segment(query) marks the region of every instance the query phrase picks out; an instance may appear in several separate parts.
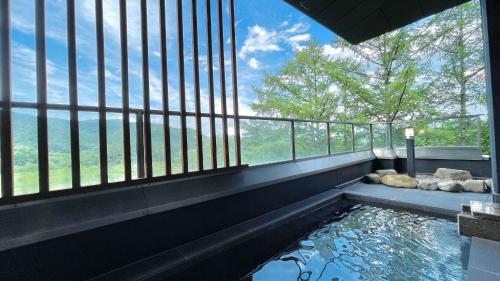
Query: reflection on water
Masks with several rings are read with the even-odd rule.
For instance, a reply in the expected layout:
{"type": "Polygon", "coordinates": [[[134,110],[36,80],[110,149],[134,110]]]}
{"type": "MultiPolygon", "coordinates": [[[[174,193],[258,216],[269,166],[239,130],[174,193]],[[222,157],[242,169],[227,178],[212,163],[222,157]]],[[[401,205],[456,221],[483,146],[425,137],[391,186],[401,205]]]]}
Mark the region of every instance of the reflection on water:
{"type": "Polygon", "coordinates": [[[466,262],[464,257],[468,257],[469,239],[458,236],[456,223],[445,220],[392,210],[368,206],[358,206],[350,212],[343,214],[344,218],[324,225],[310,234],[306,239],[299,242],[295,250],[280,254],[276,259],[269,261],[243,280],[254,280],[252,281],[323,280],[334,281],[349,280],[466,280],[466,262]]]}

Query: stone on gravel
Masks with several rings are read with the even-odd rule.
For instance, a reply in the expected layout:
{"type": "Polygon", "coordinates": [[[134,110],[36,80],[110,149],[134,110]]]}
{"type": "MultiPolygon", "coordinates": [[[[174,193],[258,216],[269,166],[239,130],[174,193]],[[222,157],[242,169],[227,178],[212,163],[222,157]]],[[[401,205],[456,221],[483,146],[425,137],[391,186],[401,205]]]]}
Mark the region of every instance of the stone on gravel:
{"type": "Polygon", "coordinates": [[[377,184],[381,183],[381,176],[375,173],[371,173],[366,175],[365,175],[363,179],[363,182],[368,183],[377,184]]]}
{"type": "Polygon", "coordinates": [[[434,176],[442,179],[451,180],[457,180],[464,181],[472,179],[474,179],[469,171],[453,169],[443,168],[438,168],[434,176]]]}
{"type": "Polygon", "coordinates": [[[382,177],[382,183],[389,186],[405,188],[416,188],[417,186],[417,180],[414,178],[410,177],[406,175],[386,175],[382,177]]]}
{"type": "Polygon", "coordinates": [[[486,179],[485,182],[486,185],[491,191],[493,183],[491,177],[490,179],[486,179]]]}
{"type": "Polygon", "coordinates": [[[462,183],[463,189],[465,191],[470,192],[474,192],[483,193],[487,191],[487,186],[485,182],[485,180],[467,180],[462,183]]]}
{"type": "Polygon", "coordinates": [[[418,180],[417,188],[424,190],[434,191],[438,189],[438,184],[441,182],[437,180],[427,179],[425,180],[418,180]]]}
{"type": "Polygon", "coordinates": [[[455,181],[444,181],[446,182],[442,182],[438,183],[438,186],[439,190],[443,191],[452,192],[459,192],[463,190],[463,186],[459,183],[455,181]]]}
{"type": "Polygon", "coordinates": [[[398,174],[396,170],[392,169],[386,169],[384,170],[376,170],[375,173],[382,177],[386,175],[396,175],[398,174]]]}

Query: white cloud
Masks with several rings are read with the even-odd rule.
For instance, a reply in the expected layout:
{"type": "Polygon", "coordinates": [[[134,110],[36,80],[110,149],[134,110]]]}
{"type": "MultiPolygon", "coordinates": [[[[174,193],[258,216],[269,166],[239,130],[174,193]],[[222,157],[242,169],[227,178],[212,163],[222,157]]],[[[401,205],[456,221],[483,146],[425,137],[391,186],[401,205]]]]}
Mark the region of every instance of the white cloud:
{"type": "Polygon", "coordinates": [[[305,34],[300,34],[292,36],[289,39],[288,37],[288,41],[294,50],[300,50],[306,47],[300,44],[311,40],[311,35],[308,33],[303,33],[305,34]]]}
{"type": "Polygon", "coordinates": [[[256,58],[252,58],[248,61],[248,65],[253,69],[258,69],[259,67],[259,62],[256,58]]]}
{"type": "Polygon", "coordinates": [[[282,49],[279,44],[280,37],[277,31],[270,31],[265,28],[258,25],[253,25],[255,26],[250,27],[247,36],[241,49],[239,53],[240,58],[245,58],[247,54],[258,52],[268,52],[281,51],[282,49]]]}

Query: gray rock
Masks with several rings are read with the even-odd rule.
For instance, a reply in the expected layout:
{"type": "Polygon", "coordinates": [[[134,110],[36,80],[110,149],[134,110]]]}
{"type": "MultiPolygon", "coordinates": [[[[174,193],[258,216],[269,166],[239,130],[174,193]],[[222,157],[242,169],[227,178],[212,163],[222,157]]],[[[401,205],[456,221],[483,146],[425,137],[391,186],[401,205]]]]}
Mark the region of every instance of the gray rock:
{"type": "Polygon", "coordinates": [[[451,180],[459,180],[463,181],[468,180],[473,178],[470,172],[469,171],[452,169],[444,168],[438,168],[434,176],[442,179],[451,180]]]}
{"type": "Polygon", "coordinates": [[[462,183],[463,189],[465,191],[470,192],[474,192],[483,193],[487,191],[487,186],[485,182],[485,180],[467,180],[462,183]]]}
{"type": "Polygon", "coordinates": [[[442,182],[438,183],[438,186],[439,190],[450,192],[459,192],[463,190],[463,186],[459,183],[455,181],[444,181],[446,182],[442,182]]]}
{"type": "Polygon", "coordinates": [[[375,173],[382,177],[386,175],[396,175],[398,174],[396,170],[392,169],[386,169],[384,170],[376,170],[375,173]]]}
{"type": "Polygon", "coordinates": [[[377,184],[381,183],[381,176],[375,173],[372,173],[365,175],[363,179],[363,182],[377,184]]]}
{"type": "Polygon", "coordinates": [[[431,180],[418,180],[418,182],[417,187],[420,189],[434,191],[438,189],[439,188],[438,185],[440,182],[440,181],[429,179],[431,180]]]}
{"type": "Polygon", "coordinates": [[[389,186],[405,188],[416,188],[417,186],[417,180],[414,178],[404,175],[386,175],[382,177],[382,183],[389,186]]]}
{"type": "Polygon", "coordinates": [[[485,182],[485,183],[487,187],[487,189],[488,187],[491,191],[493,184],[491,177],[490,179],[486,179],[485,182]]]}

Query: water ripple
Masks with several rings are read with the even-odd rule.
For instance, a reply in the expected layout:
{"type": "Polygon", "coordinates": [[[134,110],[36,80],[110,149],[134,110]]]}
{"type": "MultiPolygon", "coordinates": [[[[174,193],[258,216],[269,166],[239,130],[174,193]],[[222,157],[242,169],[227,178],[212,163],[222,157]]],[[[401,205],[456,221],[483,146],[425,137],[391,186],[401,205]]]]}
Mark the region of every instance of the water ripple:
{"type": "Polygon", "coordinates": [[[311,233],[306,239],[299,241],[295,250],[281,255],[275,259],[267,262],[251,275],[253,281],[278,280],[282,281],[293,280],[315,281],[326,280],[398,280],[466,280],[465,258],[469,239],[458,236],[455,223],[446,220],[376,207],[359,205],[349,212],[340,215],[311,233]]]}

